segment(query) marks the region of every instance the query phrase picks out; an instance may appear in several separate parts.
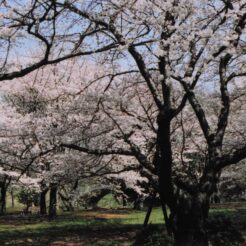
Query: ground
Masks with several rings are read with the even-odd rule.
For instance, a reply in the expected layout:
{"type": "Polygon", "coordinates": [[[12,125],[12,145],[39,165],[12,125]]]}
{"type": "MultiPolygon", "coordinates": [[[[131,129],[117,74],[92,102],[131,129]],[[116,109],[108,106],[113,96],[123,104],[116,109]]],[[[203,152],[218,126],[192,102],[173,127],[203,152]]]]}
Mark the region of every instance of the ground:
{"type": "MultiPolygon", "coordinates": [[[[74,246],[79,245],[92,246],[124,246],[131,245],[134,240],[136,233],[141,229],[145,214],[145,211],[135,211],[127,209],[103,209],[95,211],[84,211],[69,213],[65,213],[59,214],[55,220],[50,221],[46,218],[41,217],[37,215],[30,215],[26,216],[14,213],[0,217],[0,245],[20,245],[27,246],[31,245],[74,246]]],[[[217,205],[212,208],[211,214],[224,214],[231,218],[238,229],[246,236],[246,203],[230,203],[232,204],[217,205]]],[[[150,219],[150,224],[158,224],[164,227],[161,210],[157,207],[153,212],[150,219]]]]}

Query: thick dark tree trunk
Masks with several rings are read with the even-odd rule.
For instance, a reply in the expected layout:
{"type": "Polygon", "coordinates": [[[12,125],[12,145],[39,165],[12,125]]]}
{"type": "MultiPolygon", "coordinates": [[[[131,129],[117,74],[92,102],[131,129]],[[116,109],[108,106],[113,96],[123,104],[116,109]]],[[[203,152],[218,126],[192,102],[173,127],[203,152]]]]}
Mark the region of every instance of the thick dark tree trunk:
{"type": "Polygon", "coordinates": [[[1,190],[0,195],[1,195],[0,200],[0,215],[4,215],[6,211],[6,199],[7,187],[5,186],[5,182],[1,182],[1,188],[0,186],[1,190]]]}
{"type": "Polygon", "coordinates": [[[162,204],[166,204],[171,212],[166,224],[168,231],[171,231],[174,237],[175,243],[178,246],[193,246],[197,245],[204,246],[208,246],[208,240],[206,230],[206,220],[208,216],[209,204],[209,198],[215,190],[215,186],[218,180],[217,173],[213,170],[215,157],[218,150],[214,148],[209,151],[209,159],[203,174],[197,187],[189,186],[185,187],[186,192],[182,194],[179,193],[174,186],[172,178],[172,169],[173,163],[171,137],[171,129],[172,111],[170,107],[170,103],[168,100],[168,90],[166,97],[167,99],[163,108],[160,112],[157,119],[158,126],[156,156],[156,167],[159,179],[159,193],[162,204]]]}
{"type": "Polygon", "coordinates": [[[173,231],[173,226],[170,220],[167,215],[166,206],[167,205],[169,209],[171,214],[174,214],[176,209],[176,201],[175,199],[172,178],[172,156],[171,133],[171,112],[168,110],[164,110],[160,112],[157,120],[158,125],[157,140],[156,167],[159,179],[159,192],[163,213],[165,219],[167,231],[170,236],[173,231]]]}
{"type": "Polygon", "coordinates": [[[159,190],[160,198],[163,204],[167,204],[171,211],[175,206],[173,186],[172,179],[172,157],[171,134],[171,113],[167,110],[163,110],[159,115],[157,121],[158,125],[157,140],[157,157],[158,155],[157,162],[157,170],[159,178],[159,190]]]}
{"type": "Polygon", "coordinates": [[[45,215],[47,214],[46,199],[46,195],[48,191],[48,189],[45,189],[41,191],[40,194],[40,202],[39,200],[40,204],[39,204],[40,206],[40,215],[45,215]]]}
{"type": "Polygon", "coordinates": [[[163,215],[165,222],[166,229],[169,236],[172,236],[173,231],[172,224],[170,223],[171,221],[169,217],[168,216],[167,207],[166,209],[166,204],[162,201],[161,200],[161,204],[163,215]]]}
{"type": "Polygon", "coordinates": [[[201,194],[193,197],[187,198],[180,198],[177,208],[177,212],[174,218],[173,223],[175,229],[174,232],[175,245],[180,246],[208,246],[208,241],[206,229],[206,221],[208,214],[209,207],[208,204],[208,200],[205,195],[201,194]]]}
{"type": "Polygon", "coordinates": [[[51,184],[50,187],[50,195],[49,212],[49,218],[52,219],[56,217],[57,213],[57,188],[57,184],[51,184]]]}

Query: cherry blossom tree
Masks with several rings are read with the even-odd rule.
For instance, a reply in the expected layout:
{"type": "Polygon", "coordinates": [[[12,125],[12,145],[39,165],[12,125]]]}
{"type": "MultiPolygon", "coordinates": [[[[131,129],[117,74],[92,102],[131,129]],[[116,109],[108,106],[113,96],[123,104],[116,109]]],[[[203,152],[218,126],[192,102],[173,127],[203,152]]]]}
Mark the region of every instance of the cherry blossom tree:
{"type": "MultiPolygon", "coordinates": [[[[158,190],[162,203],[167,205],[171,213],[167,223],[174,236],[177,245],[208,245],[205,224],[209,208],[209,200],[216,188],[221,171],[224,167],[235,164],[246,157],[246,146],[243,140],[232,146],[227,146],[225,142],[230,123],[235,127],[241,122],[230,121],[230,109],[233,100],[231,90],[228,86],[239,78],[245,84],[245,45],[246,3],[242,1],[194,1],[186,0],[174,1],[148,0],[108,1],[47,1],[37,0],[32,2],[23,1],[16,3],[9,1],[2,2],[1,28],[5,31],[2,40],[4,52],[0,80],[11,79],[22,76],[45,65],[58,63],[69,58],[87,56],[98,64],[103,64],[111,74],[112,81],[117,81],[118,75],[130,75],[136,73],[139,82],[145,88],[146,94],[139,92],[139,103],[147,101],[150,96],[155,108],[153,116],[156,121],[150,120],[156,141],[155,149],[152,160],[147,158],[146,150],[136,141],[142,139],[136,134],[145,135],[139,131],[127,131],[126,126],[119,124],[120,115],[111,115],[109,101],[99,101],[100,108],[107,117],[102,123],[110,122],[116,127],[124,143],[121,148],[107,140],[103,149],[98,145],[88,145],[76,144],[72,141],[61,144],[61,146],[89,154],[104,155],[118,154],[135,157],[142,166],[150,168],[154,163],[159,185],[158,190]],[[182,115],[187,115],[185,111],[188,106],[194,111],[194,125],[198,126],[196,137],[197,143],[201,142],[204,153],[199,153],[199,157],[185,152],[186,123],[182,122],[182,115]],[[200,166],[201,170],[195,176],[196,182],[192,183],[194,179],[177,178],[175,167],[178,160],[182,163],[200,166]],[[20,67],[16,68],[15,52],[21,54],[22,50],[17,48],[20,43],[28,43],[30,56],[34,47],[39,55],[32,56],[32,62],[23,59],[20,67]],[[177,119],[183,129],[181,152],[176,154],[172,135],[177,119]],[[208,117],[209,113],[202,99],[210,100],[213,91],[219,95],[219,102],[215,117],[208,117]],[[200,91],[204,92],[201,98],[200,91]]],[[[114,88],[111,82],[104,89],[114,88]]],[[[123,105],[123,110],[130,117],[129,112],[123,105]]],[[[137,128],[137,124],[131,124],[131,128],[137,128]]]]}
{"type": "MultiPolygon", "coordinates": [[[[94,82],[109,76],[105,75],[98,78],[88,72],[85,65],[83,68],[83,76],[74,71],[74,63],[69,62],[66,64],[60,64],[54,67],[48,67],[41,71],[21,79],[16,80],[8,86],[4,85],[3,88],[6,100],[5,105],[9,113],[4,122],[5,125],[4,130],[11,132],[10,136],[3,135],[6,141],[2,150],[9,156],[11,153],[6,146],[11,146],[10,138],[12,133],[16,145],[15,154],[18,161],[11,167],[20,171],[20,176],[26,173],[39,179],[41,188],[40,201],[40,214],[46,214],[45,199],[48,188],[55,191],[50,193],[50,199],[51,203],[49,207],[54,209],[49,211],[50,217],[54,217],[56,213],[56,197],[58,189],[70,184],[74,187],[75,183],[82,179],[86,179],[97,176],[102,177],[110,174],[116,176],[124,171],[137,170],[135,163],[132,163],[132,159],[120,159],[113,156],[98,157],[92,153],[87,153],[79,152],[75,149],[63,149],[63,143],[76,143],[80,142],[88,146],[93,146],[94,150],[102,146],[112,146],[117,140],[122,146],[122,142],[118,138],[110,139],[115,133],[111,123],[97,115],[98,107],[98,103],[101,99],[97,93],[93,93],[95,87],[91,88],[94,82]],[[64,69],[64,73],[57,73],[59,69],[64,69]],[[10,124],[10,119],[15,119],[15,122],[10,124]],[[68,74],[68,69],[71,70],[68,74]]],[[[98,90],[107,86],[107,82],[105,86],[96,86],[98,90]]],[[[133,178],[137,179],[137,174],[133,178]]],[[[3,110],[2,114],[7,113],[3,110]]]]}

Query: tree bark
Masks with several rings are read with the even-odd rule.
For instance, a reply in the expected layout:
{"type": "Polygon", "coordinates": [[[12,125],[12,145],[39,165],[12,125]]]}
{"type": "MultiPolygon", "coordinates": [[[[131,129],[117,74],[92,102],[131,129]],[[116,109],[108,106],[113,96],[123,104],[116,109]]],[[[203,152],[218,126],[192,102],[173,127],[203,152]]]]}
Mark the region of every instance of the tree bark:
{"type": "Polygon", "coordinates": [[[49,212],[49,219],[54,219],[56,217],[57,213],[57,183],[56,185],[55,183],[50,185],[50,195],[49,212]]]}
{"type": "Polygon", "coordinates": [[[165,202],[164,204],[162,200],[161,202],[161,204],[164,220],[165,220],[165,224],[168,235],[172,237],[172,235],[173,231],[172,226],[170,222],[171,222],[170,217],[169,219],[166,206],[165,202]]]}
{"type": "Polygon", "coordinates": [[[0,183],[0,190],[1,188],[0,197],[0,215],[4,215],[6,212],[6,196],[8,187],[11,181],[11,178],[8,178],[6,175],[0,183]]]}
{"type": "Polygon", "coordinates": [[[173,221],[174,228],[175,228],[174,232],[175,246],[208,246],[208,239],[206,229],[206,225],[205,225],[208,215],[209,205],[207,197],[205,194],[200,193],[200,194],[191,197],[187,197],[186,195],[179,199],[176,214],[173,221]]]}
{"type": "Polygon", "coordinates": [[[171,114],[168,110],[164,110],[159,113],[157,121],[158,125],[157,140],[157,153],[158,151],[157,169],[159,180],[159,190],[160,198],[163,204],[167,204],[171,211],[175,208],[174,192],[173,188],[172,177],[172,157],[171,134],[171,114]]]}
{"type": "Polygon", "coordinates": [[[14,208],[15,206],[14,197],[14,193],[12,189],[10,193],[11,195],[11,207],[14,208]]]}
{"type": "Polygon", "coordinates": [[[45,189],[40,192],[40,205],[39,203],[40,207],[40,215],[45,215],[47,214],[46,199],[46,195],[48,191],[48,188],[45,189]]]}
{"type": "Polygon", "coordinates": [[[1,190],[0,195],[1,193],[0,202],[0,215],[4,215],[6,211],[6,199],[7,187],[5,186],[5,182],[1,182],[1,190]]]}

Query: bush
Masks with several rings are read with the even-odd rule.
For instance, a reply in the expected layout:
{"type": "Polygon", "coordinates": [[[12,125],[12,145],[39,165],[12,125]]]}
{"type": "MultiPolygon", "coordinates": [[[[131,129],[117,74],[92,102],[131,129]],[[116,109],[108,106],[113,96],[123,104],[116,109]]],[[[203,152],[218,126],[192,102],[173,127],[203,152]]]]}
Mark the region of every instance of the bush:
{"type": "Polygon", "coordinates": [[[137,235],[135,243],[134,242],[133,246],[163,246],[163,245],[167,246],[171,246],[173,245],[173,241],[165,232],[164,228],[162,227],[151,225],[148,226],[148,227],[144,229],[137,235]]]}
{"type": "Polygon", "coordinates": [[[18,201],[26,206],[25,211],[27,213],[28,213],[28,209],[32,206],[33,203],[36,206],[38,206],[39,202],[39,193],[38,193],[34,190],[29,189],[25,188],[23,188],[17,193],[17,197],[18,201]]]}
{"type": "MultiPolygon", "coordinates": [[[[242,234],[233,224],[230,218],[224,215],[216,214],[215,215],[211,215],[207,222],[206,227],[209,241],[209,245],[214,246],[245,246],[246,244],[242,234]]],[[[168,246],[173,246],[173,240],[167,235],[162,227],[151,225],[144,229],[137,235],[136,240],[133,246],[159,246],[163,245],[168,246]]]]}
{"type": "Polygon", "coordinates": [[[236,228],[232,223],[230,219],[224,215],[213,215],[208,219],[207,223],[207,227],[209,240],[212,246],[243,246],[246,244],[242,235],[236,228]]]}

